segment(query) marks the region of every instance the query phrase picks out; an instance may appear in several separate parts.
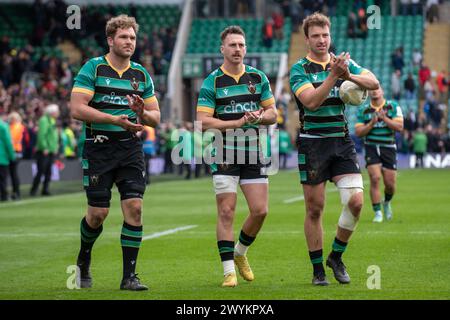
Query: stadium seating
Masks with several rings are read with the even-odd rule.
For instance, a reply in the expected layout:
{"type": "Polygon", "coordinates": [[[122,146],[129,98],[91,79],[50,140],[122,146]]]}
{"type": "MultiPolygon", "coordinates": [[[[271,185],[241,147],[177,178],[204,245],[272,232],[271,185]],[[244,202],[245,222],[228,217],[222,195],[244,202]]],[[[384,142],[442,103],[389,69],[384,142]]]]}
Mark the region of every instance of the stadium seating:
{"type": "MultiPolygon", "coordinates": [[[[354,12],[360,7],[363,5],[365,6],[369,6],[374,4],[374,0],[370,0],[363,2],[364,1],[346,0],[337,1],[336,15],[339,16],[347,16],[350,10],[354,12]]],[[[390,15],[390,1],[388,0],[382,0],[381,3],[381,13],[383,16],[390,15]]]]}
{"type": "MultiPolygon", "coordinates": [[[[404,51],[404,56],[405,66],[403,70],[401,82],[403,88],[403,83],[409,72],[412,72],[413,77],[418,85],[418,70],[411,65],[413,49],[417,48],[422,49],[423,45],[423,21],[421,16],[399,16],[395,17],[387,16],[383,16],[380,29],[369,30],[368,35],[366,39],[352,39],[347,37],[347,16],[336,16],[331,18],[333,42],[336,48],[337,53],[344,51],[350,52],[351,56],[356,62],[369,69],[377,76],[383,86],[387,98],[391,98],[391,76],[393,71],[391,65],[391,55],[396,48],[402,46],[404,51]]],[[[406,100],[402,99],[399,101],[405,115],[410,109],[417,111],[419,102],[417,98],[410,100],[406,100]]],[[[352,131],[356,118],[356,108],[347,108],[347,117],[352,131]]]]}
{"type": "MultiPolygon", "coordinates": [[[[0,38],[7,35],[10,40],[10,47],[17,50],[26,46],[29,41],[29,37],[32,33],[33,27],[33,13],[31,5],[23,4],[4,4],[0,4],[0,23],[2,27],[0,29],[0,38]]],[[[35,62],[42,54],[50,55],[48,56],[62,57],[62,53],[59,49],[49,45],[47,38],[44,38],[43,45],[40,47],[36,47],[32,57],[35,62]]]]}
{"type": "MultiPolygon", "coordinates": [[[[2,26],[0,29],[0,38],[5,35],[9,36],[11,48],[19,49],[24,47],[28,44],[29,38],[33,30],[33,10],[31,5],[27,4],[0,4],[0,23],[2,26]]],[[[150,35],[153,31],[163,27],[174,27],[178,26],[181,15],[181,11],[177,5],[147,5],[143,6],[136,6],[137,20],[140,25],[140,30],[144,33],[150,35]]],[[[46,34],[43,40],[42,46],[34,47],[33,60],[37,60],[43,54],[63,58],[63,53],[59,48],[50,45],[46,34]]],[[[109,13],[113,10],[115,14],[130,14],[131,10],[129,6],[121,5],[112,7],[107,5],[91,5],[87,7],[87,12],[91,14],[97,12],[105,15],[109,13]]],[[[102,52],[104,51],[93,37],[87,37],[80,40],[81,49],[87,52],[102,52]]]]}
{"type": "MultiPolygon", "coordinates": [[[[181,16],[180,8],[176,5],[142,5],[136,6],[136,19],[140,26],[140,30],[141,34],[146,34],[150,36],[153,31],[162,28],[177,27],[181,16]]],[[[96,41],[96,40],[91,37],[80,40],[80,42],[82,49],[101,52],[103,50],[96,41]]],[[[111,12],[111,6],[105,5],[90,5],[87,9],[88,13],[92,14],[97,12],[103,15],[106,15],[111,12]]],[[[118,5],[113,7],[114,14],[126,14],[131,15],[131,6],[118,5]]]]}
{"type": "Polygon", "coordinates": [[[271,53],[288,52],[292,27],[291,24],[290,18],[286,18],[284,28],[283,27],[284,38],[281,40],[274,39],[271,49],[262,45],[262,33],[263,19],[195,19],[193,22],[186,53],[190,54],[201,53],[219,53],[220,40],[219,35],[224,28],[230,25],[240,25],[248,37],[246,37],[247,45],[247,53],[271,53]]]}

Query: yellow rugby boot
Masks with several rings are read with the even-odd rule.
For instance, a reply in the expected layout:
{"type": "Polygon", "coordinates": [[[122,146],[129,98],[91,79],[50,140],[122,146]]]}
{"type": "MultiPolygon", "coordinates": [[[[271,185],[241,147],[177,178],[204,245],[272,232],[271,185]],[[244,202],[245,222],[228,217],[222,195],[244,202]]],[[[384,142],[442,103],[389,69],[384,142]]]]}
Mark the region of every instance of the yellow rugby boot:
{"type": "Polygon", "coordinates": [[[234,272],[230,272],[224,276],[224,280],[222,284],[222,287],[234,287],[238,285],[237,280],[236,273],[234,272]]]}
{"type": "Polygon", "coordinates": [[[247,281],[253,281],[254,279],[254,275],[250,266],[248,262],[248,260],[246,256],[234,256],[234,261],[238,269],[241,276],[247,281]]]}

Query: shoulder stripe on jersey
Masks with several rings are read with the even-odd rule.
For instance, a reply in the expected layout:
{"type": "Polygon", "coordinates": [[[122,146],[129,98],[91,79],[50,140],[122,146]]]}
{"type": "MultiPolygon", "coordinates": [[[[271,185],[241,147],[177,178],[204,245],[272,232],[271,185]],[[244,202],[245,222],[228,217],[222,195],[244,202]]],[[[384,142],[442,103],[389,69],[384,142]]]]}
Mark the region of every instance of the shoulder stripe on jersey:
{"type": "Polygon", "coordinates": [[[314,88],[314,86],[310,83],[306,83],[300,87],[296,90],[295,95],[297,96],[303,92],[305,90],[309,88],[314,88]]]}
{"type": "Polygon", "coordinates": [[[260,102],[260,105],[263,107],[267,107],[271,105],[275,104],[275,100],[274,97],[272,97],[270,98],[260,102]]]}
{"type": "Polygon", "coordinates": [[[91,90],[85,88],[77,87],[73,87],[72,92],[75,93],[82,93],[92,96],[96,93],[95,92],[91,90]]]}
{"type": "Polygon", "coordinates": [[[144,103],[147,104],[153,103],[154,101],[158,101],[157,100],[156,96],[154,96],[144,99],[144,103]]]}
{"type": "Polygon", "coordinates": [[[197,112],[205,112],[210,114],[214,114],[214,109],[210,107],[202,106],[197,106],[197,112]]]}

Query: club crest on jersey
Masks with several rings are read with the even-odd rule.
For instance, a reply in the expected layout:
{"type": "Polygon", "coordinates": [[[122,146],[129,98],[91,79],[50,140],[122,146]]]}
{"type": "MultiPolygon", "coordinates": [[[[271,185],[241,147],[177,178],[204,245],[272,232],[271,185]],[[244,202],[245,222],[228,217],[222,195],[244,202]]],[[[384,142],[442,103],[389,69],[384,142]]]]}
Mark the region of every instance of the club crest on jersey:
{"type": "Polygon", "coordinates": [[[250,81],[248,85],[248,89],[251,94],[255,94],[256,90],[256,88],[255,84],[254,84],[250,81]]]}
{"type": "Polygon", "coordinates": [[[132,86],[134,90],[138,90],[139,86],[139,81],[137,81],[134,77],[131,81],[130,79],[131,85],[132,86]]]}

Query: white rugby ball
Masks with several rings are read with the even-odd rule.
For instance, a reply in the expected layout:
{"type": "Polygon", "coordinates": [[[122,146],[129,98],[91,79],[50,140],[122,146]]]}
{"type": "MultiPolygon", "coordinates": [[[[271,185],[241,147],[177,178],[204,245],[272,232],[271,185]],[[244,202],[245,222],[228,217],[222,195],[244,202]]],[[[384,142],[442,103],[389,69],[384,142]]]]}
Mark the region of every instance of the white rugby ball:
{"type": "Polygon", "coordinates": [[[367,90],[363,89],[353,82],[346,80],[341,85],[339,89],[339,95],[341,100],[346,104],[357,106],[358,106],[365,102],[367,98],[368,94],[367,90]]]}

